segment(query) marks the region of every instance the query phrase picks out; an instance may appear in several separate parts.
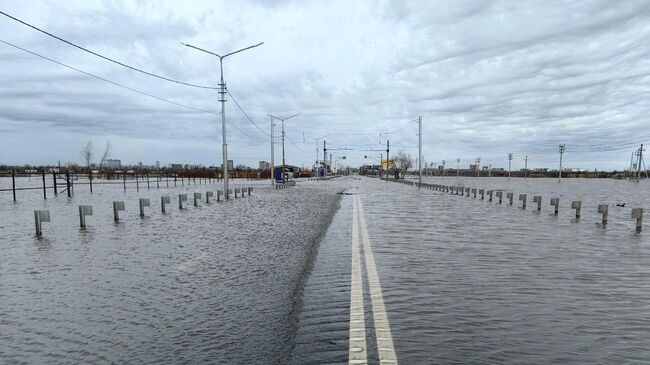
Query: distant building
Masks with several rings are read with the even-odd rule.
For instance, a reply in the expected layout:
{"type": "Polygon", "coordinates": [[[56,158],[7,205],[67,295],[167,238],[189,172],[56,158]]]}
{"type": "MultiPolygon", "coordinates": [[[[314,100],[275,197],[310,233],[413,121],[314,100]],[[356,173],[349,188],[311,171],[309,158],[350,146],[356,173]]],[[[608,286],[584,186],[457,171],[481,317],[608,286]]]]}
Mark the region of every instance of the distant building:
{"type": "Polygon", "coordinates": [[[105,167],[108,169],[120,169],[121,167],[121,160],[117,159],[106,159],[105,162],[105,167]]]}
{"type": "Polygon", "coordinates": [[[565,168],[562,168],[563,172],[577,173],[586,172],[586,170],[581,168],[574,168],[569,167],[565,168]]]}
{"type": "Polygon", "coordinates": [[[270,163],[267,161],[259,161],[259,169],[262,170],[269,170],[270,168],[270,163]]]}
{"type": "Polygon", "coordinates": [[[183,164],[176,164],[174,163],[170,165],[171,170],[174,171],[182,171],[183,169],[183,164]]]}
{"type": "Polygon", "coordinates": [[[234,170],[234,164],[233,160],[228,160],[228,170],[234,170]]]}

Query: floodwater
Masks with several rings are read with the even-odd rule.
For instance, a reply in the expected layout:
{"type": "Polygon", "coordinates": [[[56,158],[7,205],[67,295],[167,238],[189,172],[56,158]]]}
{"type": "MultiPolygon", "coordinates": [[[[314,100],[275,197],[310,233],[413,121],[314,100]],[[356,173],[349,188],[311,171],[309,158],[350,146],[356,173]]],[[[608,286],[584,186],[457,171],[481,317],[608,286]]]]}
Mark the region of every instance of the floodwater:
{"type": "MultiPolygon", "coordinates": [[[[486,187],[545,197],[541,213],[513,206],[501,204],[367,178],[355,181],[352,191],[363,203],[369,232],[398,361],[404,364],[602,364],[647,363],[650,353],[650,229],[635,234],[629,206],[648,207],[649,182],[635,183],[610,180],[565,179],[560,185],[554,179],[482,179],[479,186],[469,179],[463,185],[486,187]],[[598,225],[597,203],[628,202],[625,208],[610,207],[610,224],[604,229],[598,225]],[[571,220],[570,200],[583,200],[581,221],[571,220]],[[548,198],[560,196],[560,216],[552,216],[548,198]]],[[[292,361],[297,364],[344,363],[348,358],[350,310],[350,224],[353,196],[344,196],[341,206],[322,242],[310,278],[306,281],[292,361]]],[[[379,363],[372,315],[372,304],[366,281],[364,290],[368,357],[369,364],[379,363]]],[[[455,179],[434,179],[427,182],[455,184],[455,179]]]]}
{"type": "MultiPolygon", "coordinates": [[[[141,184],[139,194],[131,184],[124,193],[121,185],[95,186],[92,196],[85,186],[77,185],[72,200],[60,193],[56,199],[49,190],[47,201],[43,201],[41,190],[18,192],[18,203],[12,203],[11,192],[0,194],[0,363],[204,363],[263,364],[286,363],[295,330],[295,305],[318,240],[339,204],[338,183],[305,183],[289,189],[272,190],[269,182],[232,181],[232,187],[254,186],[253,196],[193,207],[191,193],[220,190],[222,185],[196,185],[148,190],[141,184]],[[51,223],[43,223],[43,238],[34,237],[34,209],[50,209],[51,223]],[[87,229],[80,229],[77,207],[81,204],[93,205],[94,215],[87,217],[87,229]],[[126,202],[120,223],[113,223],[112,203],[115,199],[126,202]],[[151,198],[151,208],[146,208],[146,219],[139,218],[138,198],[151,198]],[[169,195],[172,199],[167,215],[160,212],[161,195],[169,195]],[[179,193],[188,193],[187,209],[179,211],[177,198],[179,193]]],[[[30,182],[22,179],[18,186],[27,186],[30,182]]]]}
{"type": "MultiPolygon", "coordinates": [[[[630,208],[650,208],[650,181],[635,183],[605,179],[546,179],[464,178],[425,178],[425,182],[515,192],[514,206],[509,206],[504,194],[503,204],[375,179],[355,177],[315,182],[300,181],[295,188],[276,191],[260,181],[250,197],[178,211],[174,194],[221,188],[205,185],[123,193],[120,186],[91,195],[78,189],[72,201],[60,196],[44,203],[36,191],[30,199],[23,192],[15,205],[8,194],[0,203],[0,304],[0,363],[148,363],[161,362],[188,363],[303,364],[348,363],[350,344],[353,219],[363,215],[370,245],[360,250],[368,364],[379,364],[375,298],[370,292],[368,250],[373,253],[397,360],[403,364],[601,364],[648,363],[650,350],[650,226],[636,234],[630,208]],[[33,238],[33,209],[51,209],[53,222],[44,224],[44,238],[33,238]],[[88,217],[88,230],[78,229],[77,204],[93,204],[96,216],[88,217]],[[125,220],[117,225],[112,222],[111,200],[126,200],[125,220]],[[137,197],[152,197],[152,207],[143,221],[137,215],[137,197]],[[172,195],[171,214],[159,214],[159,195],[172,195]],[[609,225],[601,227],[597,204],[609,203],[609,225]],[[579,221],[570,207],[573,200],[582,200],[582,215],[579,221]],[[553,216],[549,198],[560,197],[560,215],[553,216]],[[532,204],[532,195],[543,196],[542,212],[537,212],[532,204]],[[528,209],[521,209],[517,195],[528,194],[528,209]]],[[[254,184],[238,180],[237,186],[254,184]]]]}

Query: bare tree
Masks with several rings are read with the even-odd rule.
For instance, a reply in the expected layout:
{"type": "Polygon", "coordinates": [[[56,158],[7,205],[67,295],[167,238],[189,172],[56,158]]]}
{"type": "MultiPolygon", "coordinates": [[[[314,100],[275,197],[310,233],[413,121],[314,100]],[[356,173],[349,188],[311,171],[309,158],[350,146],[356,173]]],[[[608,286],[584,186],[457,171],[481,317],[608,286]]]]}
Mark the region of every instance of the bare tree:
{"type": "Polygon", "coordinates": [[[403,179],[408,170],[412,167],[413,163],[413,159],[410,154],[407,153],[403,150],[399,150],[394,158],[395,166],[396,164],[397,169],[399,169],[403,179]]]}
{"type": "Polygon", "coordinates": [[[82,160],[85,164],[85,166],[90,167],[91,163],[92,163],[93,153],[93,143],[90,139],[82,149],[81,152],[82,160]]]}
{"type": "Polygon", "coordinates": [[[105,148],[100,160],[99,167],[100,169],[104,167],[106,161],[110,156],[111,146],[110,141],[107,141],[106,144],[105,148]]]}

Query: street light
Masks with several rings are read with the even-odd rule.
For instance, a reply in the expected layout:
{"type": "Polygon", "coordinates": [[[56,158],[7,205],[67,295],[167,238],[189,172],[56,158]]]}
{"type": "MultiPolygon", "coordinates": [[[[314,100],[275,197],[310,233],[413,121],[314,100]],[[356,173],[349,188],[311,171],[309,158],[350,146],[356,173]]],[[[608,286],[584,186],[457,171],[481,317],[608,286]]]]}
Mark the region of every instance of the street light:
{"type": "Polygon", "coordinates": [[[319,140],[325,138],[329,136],[330,135],[323,135],[323,136],[315,138],[316,137],[306,136],[316,141],[316,163],[315,168],[317,169],[316,172],[317,177],[319,177],[320,166],[319,163],[319,140]]]}
{"type": "Polygon", "coordinates": [[[285,172],[285,153],[284,142],[285,138],[284,123],[285,121],[301,114],[302,113],[296,113],[296,114],[283,118],[281,118],[268,114],[269,117],[279,120],[282,122],[282,169],[282,175],[283,183],[286,183],[285,172]]]}
{"type": "Polygon", "coordinates": [[[227,57],[246,50],[257,47],[263,44],[261,41],[260,43],[234,51],[224,55],[221,55],[189,44],[181,43],[183,45],[218,57],[220,62],[220,75],[219,92],[220,96],[219,100],[221,103],[222,133],[222,142],[223,164],[224,191],[224,195],[227,200],[229,197],[228,188],[229,184],[228,163],[227,149],[226,130],[225,107],[225,103],[226,85],[223,76],[223,59],[227,57]]]}

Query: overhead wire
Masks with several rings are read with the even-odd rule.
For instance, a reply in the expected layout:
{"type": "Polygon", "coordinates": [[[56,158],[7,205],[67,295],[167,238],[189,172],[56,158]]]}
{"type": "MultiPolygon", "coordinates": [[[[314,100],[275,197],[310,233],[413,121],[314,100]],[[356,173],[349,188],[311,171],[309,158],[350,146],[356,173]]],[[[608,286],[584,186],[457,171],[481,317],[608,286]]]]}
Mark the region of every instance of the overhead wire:
{"type": "Polygon", "coordinates": [[[257,124],[256,124],[248,114],[240,105],[235,98],[231,93],[229,89],[226,89],[227,93],[228,93],[235,104],[242,113],[246,117],[249,122],[264,134],[270,137],[272,135],[263,129],[257,124]]]}
{"type": "MultiPolygon", "coordinates": [[[[215,115],[221,115],[219,113],[195,107],[180,103],[154,95],[116,82],[80,69],[66,64],[30,50],[0,39],[0,43],[7,45],[56,64],[69,69],[83,74],[96,79],[133,92],[170,104],[199,112],[215,115]]],[[[227,121],[228,124],[257,143],[264,143],[244,131],[236,125],[228,120],[227,121]]]]}
{"type": "Polygon", "coordinates": [[[194,84],[177,80],[150,72],[141,69],[124,63],[103,55],[53,34],[4,12],[0,10],[0,14],[26,26],[69,45],[76,48],[105,60],[137,72],[163,80],[191,87],[207,89],[219,89],[217,87],[194,84]]]}

